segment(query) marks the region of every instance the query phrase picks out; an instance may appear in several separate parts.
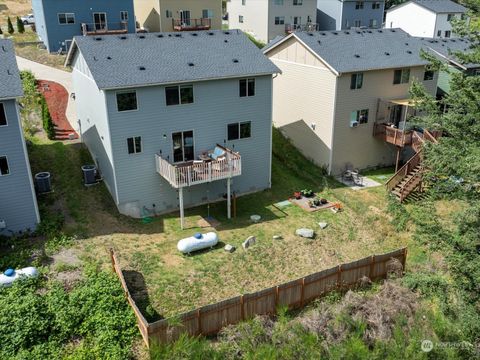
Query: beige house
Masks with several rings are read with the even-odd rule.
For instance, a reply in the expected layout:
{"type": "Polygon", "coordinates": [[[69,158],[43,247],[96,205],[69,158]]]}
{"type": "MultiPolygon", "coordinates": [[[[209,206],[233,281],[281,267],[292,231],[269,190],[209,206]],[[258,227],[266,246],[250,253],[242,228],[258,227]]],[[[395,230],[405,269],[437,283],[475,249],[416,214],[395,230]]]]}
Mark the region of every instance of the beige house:
{"type": "Polygon", "coordinates": [[[405,136],[408,127],[406,120],[414,111],[408,99],[410,85],[415,80],[423,83],[430,94],[435,95],[438,75],[426,70],[427,62],[420,57],[421,40],[411,37],[400,29],[382,30],[360,30],[317,32],[295,32],[269,45],[263,52],[283,71],[274,80],[273,105],[273,122],[309,159],[326,168],[330,174],[340,174],[348,167],[361,169],[392,165],[406,148],[407,140],[405,136]]]}
{"type": "Polygon", "coordinates": [[[134,0],[134,6],[136,18],[139,27],[150,32],[160,32],[206,30],[220,30],[222,26],[222,4],[221,0],[134,0]]]}

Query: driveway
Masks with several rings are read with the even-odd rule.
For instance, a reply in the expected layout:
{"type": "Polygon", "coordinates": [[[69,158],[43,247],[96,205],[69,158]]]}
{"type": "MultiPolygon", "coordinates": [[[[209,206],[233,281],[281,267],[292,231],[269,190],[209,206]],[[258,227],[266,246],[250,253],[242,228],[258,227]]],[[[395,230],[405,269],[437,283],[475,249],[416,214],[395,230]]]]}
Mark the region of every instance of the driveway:
{"type": "MultiPolygon", "coordinates": [[[[59,83],[65,88],[70,95],[73,91],[73,86],[71,73],[48,66],[17,56],[16,59],[20,70],[30,70],[38,80],[47,80],[59,83]]],[[[73,99],[69,97],[69,101],[67,107],[66,116],[73,129],[78,132],[79,128],[76,115],[76,105],[73,99]]]]}

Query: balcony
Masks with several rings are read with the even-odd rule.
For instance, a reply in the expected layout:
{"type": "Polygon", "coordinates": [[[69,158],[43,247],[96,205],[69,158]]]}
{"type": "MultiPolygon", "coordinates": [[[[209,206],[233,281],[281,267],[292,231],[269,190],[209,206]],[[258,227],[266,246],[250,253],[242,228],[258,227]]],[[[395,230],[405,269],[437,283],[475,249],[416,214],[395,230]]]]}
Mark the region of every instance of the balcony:
{"type": "Polygon", "coordinates": [[[229,179],[233,177],[241,175],[241,158],[240,154],[217,144],[216,149],[220,149],[223,154],[214,159],[207,154],[202,154],[198,160],[191,161],[177,164],[173,164],[159,154],[155,154],[157,172],[175,188],[179,189],[186,187],[224,179],[229,179]]]}
{"type": "Polygon", "coordinates": [[[383,123],[377,124],[377,122],[374,126],[374,136],[386,142],[400,147],[404,147],[412,144],[412,137],[413,131],[409,130],[403,130],[395,128],[393,124],[387,124],[383,123]]]}
{"type": "Polygon", "coordinates": [[[174,31],[190,31],[205,30],[209,30],[211,27],[211,19],[209,18],[202,18],[198,19],[172,19],[173,27],[174,31]]]}
{"type": "Polygon", "coordinates": [[[288,35],[289,34],[296,31],[305,31],[310,32],[319,30],[319,24],[313,23],[308,23],[306,24],[285,24],[285,31],[288,35]]]}
{"type": "Polygon", "coordinates": [[[108,35],[123,34],[128,33],[128,22],[121,22],[117,23],[82,23],[81,26],[83,36],[92,35],[108,35]]]}

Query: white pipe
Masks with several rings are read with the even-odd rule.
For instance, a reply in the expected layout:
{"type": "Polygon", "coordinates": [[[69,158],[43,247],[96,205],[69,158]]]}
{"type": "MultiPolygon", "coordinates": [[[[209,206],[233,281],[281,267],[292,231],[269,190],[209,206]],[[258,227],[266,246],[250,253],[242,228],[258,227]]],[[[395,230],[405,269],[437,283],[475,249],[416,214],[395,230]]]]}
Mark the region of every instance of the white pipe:
{"type": "Polygon", "coordinates": [[[180,187],[179,190],[179,197],[180,215],[181,228],[183,231],[184,227],[184,212],[183,195],[183,187],[180,187]]]}
{"type": "Polygon", "coordinates": [[[228,178],[227,181],[227,218],[230,219],[231,219],[231,178],[228,178]]]}

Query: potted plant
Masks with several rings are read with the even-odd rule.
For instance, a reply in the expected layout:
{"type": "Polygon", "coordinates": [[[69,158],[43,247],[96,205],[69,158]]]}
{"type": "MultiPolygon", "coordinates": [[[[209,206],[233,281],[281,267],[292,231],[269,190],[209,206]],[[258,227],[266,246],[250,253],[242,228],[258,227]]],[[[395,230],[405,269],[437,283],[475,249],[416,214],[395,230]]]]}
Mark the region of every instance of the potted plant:
{"type": "Polygon", "coordinates": [[[320,206],[321,204],[321,200],[318,198],[316,198],[313,200],[313,204],[316,206],[320,206]]]}
{"type": "Polygon", "coordinates": [[[294,198],[298,200],[300,200],[302,196],[301,192],[294,192],[294,198]]]}
{"type": "Polygon", "coordinates": [[[314,193],[313,190],[309,189],[305,189],[301,191],[301,194],[306,197],[308,198],[313,197],[314,193]]]}
{"type": "Polygon", "coordinates": [[[328,203],[328,200],[324,198],[321,198],[320,201],[321,204],[324,205],[328,203]]]}

